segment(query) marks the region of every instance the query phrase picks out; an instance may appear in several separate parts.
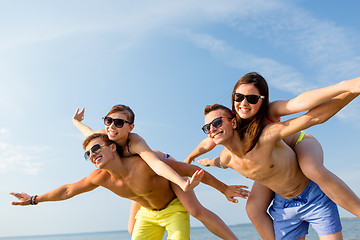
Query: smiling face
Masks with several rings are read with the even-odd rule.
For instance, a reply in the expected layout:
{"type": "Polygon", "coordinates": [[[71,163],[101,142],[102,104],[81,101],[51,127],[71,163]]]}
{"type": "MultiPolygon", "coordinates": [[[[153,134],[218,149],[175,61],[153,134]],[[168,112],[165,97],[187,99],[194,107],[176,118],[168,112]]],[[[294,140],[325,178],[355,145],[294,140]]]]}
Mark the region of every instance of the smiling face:
{"type": "MultiPolygon", "coordinates": [[[[263,102],[263,99],[259,99],[257,103],[253,104],[249,103],[247,99],[245,97],[244,100],[240,102],[236,102],[234,101],[235,110],[238,115],[243,119],[250,119],[255,116],[255,115],[259,110],[263,102]]],[[[235,93],[239,93],[245,95],[256,95],[260,96],[261,95],[258,89],[252,84],[241,84],[235,91],[235,93]]]]}
{"type": "Polygon", "coordinates": [[[208,135],[216,144],[220,144],[232,137],[234,133],[234,129],[236,128],[236,119],[231,116],[223,110],[222,109],[218,109],[210,112],[206,115],[205,116],[205,124],[210,124],[210,128],[209,129],[210,131],[208,135]],[[222,122],[221,126],[217,127],[215,127],[211,124],[214,120],[220,118],[221,118],[222,122]]]}
{"type": "MultiPolygon", "coordinates": [[[[119,128],[115,126],[115,125],[113,121],[109,126],[105,126],[105,130],[110,140],[114,141],[120,145],[121,146],[125,143],[128,138],[129,133],[131,132],[134,126],[134,124],[130,124],[125,122],[123,126],[119,128]]],[[[107,116],[112,118],[113,119],[122,119],[128,121],[130,121],[129,120],[127,116],[124,112],[116,112],[109,115],[107,116]]]]}
{"type": "Polygon", "coordinates": [[[105,166],[114,158],[113,152],[114,154],[114,149],[116,152],[116,148],[114,145],[116,144],[106,145],[106,144],[104,140],[100,138],[94,138],[94,139],[90,141],[87,145],[85,149],[85,151],[89,151],[90,160],[93,165],[97,168],[101,169],[106,167],[105,166]],[[102,147],[97,151],[92,151],[94,146],[97,147],[96,145],[100,145],[102,147]]]}

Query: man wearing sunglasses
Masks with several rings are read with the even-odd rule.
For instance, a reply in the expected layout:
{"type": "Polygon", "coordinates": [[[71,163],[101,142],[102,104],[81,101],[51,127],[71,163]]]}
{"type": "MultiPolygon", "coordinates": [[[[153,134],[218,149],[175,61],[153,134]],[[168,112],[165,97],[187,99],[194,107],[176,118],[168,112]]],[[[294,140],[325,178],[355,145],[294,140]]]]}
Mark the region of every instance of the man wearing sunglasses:
{"type": "MultiPolygon", "coordinates": [[[[180,188],[175,184],[171,183],[166,179],[156,174],[139,156],[121,157],[118,152],[117,146],[114,142],[110,140],[106,134],[96,133],[87,137],[83,142],[83,146],[86,151],[84,155],[97,169],[88,176],[75,183],[64,185],[56,189],[42,195],[38,195],[30,196],[25,193],[10,193],[21,201],[13,202],[12,205],[35,205],[41,202],[66,200],[79,194],[94,190],[100,186],[105,187],[119,196],[133,200],[142,206],[136,217],[137,219],[131,239],[162,239],[165,229],[168,231],[169,239],[190,239],[190,226],[189,215],[176,197],[172,188],[180,188]]],[[[162,160],[183,176],[192,176],[198,185],[201,179],[204,183],[212,186],[222,192],[229,198],[242,195],[247,197],[247,191],[235,193],[231,193],[229,187],[198,167],[184,163],[167,159],[162,160]]]]}
{"type": "MultiPolygon", "coordinates": [[[[273,219],[276,239],[305,239],[310,222],[322,239],[342,239],[340,217],[335,203],[330,200],[315,183],[310,180],[304,175],[299,166],[295,153],[284,143],[283,139],[299,131],[325,122],[360,94],[356,93],[347,93],[339,95],[327,102],[312,109],[307,113],[299,117],[283,122],[273,123],[264,127],[256,144],[250,151],[245,151],[249,137],[245,136],[241,137],[237,130],[238,124],[232,111],[228,108],[218,104],[210,105],[205,108],[205,125],[201,128],[215,144],[225,146],[219,157],[212,160],[208,159],[202,159],[198,162],[205,166],[216,166],[222,168],[232,168],[246,177],[256,181],[255,184],[265,191],[271,190],[276,193],[272,205],[269,211],[273,219]]],[[[239,100],[244,100],[245,95],[233,96],[239,100]]],[[[247,98],[248,102],[255,100],[247,98]]],[[[298,143],[293,138],[294,145],[298,143]]]]}

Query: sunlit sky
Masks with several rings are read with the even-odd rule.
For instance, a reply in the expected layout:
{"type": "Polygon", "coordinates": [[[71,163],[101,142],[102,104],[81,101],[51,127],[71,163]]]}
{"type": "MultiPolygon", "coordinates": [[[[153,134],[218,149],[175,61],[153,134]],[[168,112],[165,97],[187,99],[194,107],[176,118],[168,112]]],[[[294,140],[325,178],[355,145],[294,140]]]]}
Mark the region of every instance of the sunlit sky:
{"type": "MultiPolygon", "coordinates": [[[[130,201],[119,197],[104,188],[61,202],[42,203],[36,206],[20,207],[10,206],[14,199],[8,192],[25,192],[31,195],[44,193],[64,184],[74,182],[88,175],[95,168],[83,159],[82,136],[72,124],[72,117],[77,107],[86,107],[84,123],[95,129],[103,128],[102,118],[115,103],[129,105],[136,114],[134,131],[144,137],[151,148],[168,152],[181,162],[205,136],[200,129],[203,124],[203,108],[208,104],[219,103],[230,107],[230,95],[235,82],[247,72],[256,71],[263,75],[269,83],[271,100],[290,99],[307,90],[331,85],[341,81],[360,76],[360,21],[359,16],[360,2],[355,0],[339,1],[284,0],[168,1],[27,1],[0,1],[0,183],[0,236],[34,235],[126,230],[130,201]]],[[[307,130],[321,142],[325,153],[325,165],[344,180],[360,196],[359,131],[360,101],[357,99],[327,123],[307,130]]],[[[219,192],[202,184],[195,191],[201,203],[217,214],[229,225],[249,222],[245,209],[245,199],[236,204],[228,202],[219,192]]],[[[251,186],[252,182],[232,170],[205,169],[227,184],[246,184],[251,186]]],[[[216,157],[222,148],[218,147],[205,157],[216,157]]],[[[354,217],[349,213],[340,209],[341,217],[354,217]]],[[[192,226],[202,226],[199,221],[191,219],[192,226]]]]}

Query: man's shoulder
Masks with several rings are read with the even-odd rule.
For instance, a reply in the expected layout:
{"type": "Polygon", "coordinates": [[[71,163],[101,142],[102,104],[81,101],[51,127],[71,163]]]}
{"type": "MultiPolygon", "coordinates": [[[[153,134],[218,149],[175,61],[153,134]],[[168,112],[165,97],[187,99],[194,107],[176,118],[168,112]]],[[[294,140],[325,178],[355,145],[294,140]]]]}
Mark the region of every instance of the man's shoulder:
{"type": "Polygon", "coordinates": [[[111,176],[109,172],[105,170],[101,169],[97,169],[93,171],[88,177],[89,180],[95,183],[101,182],[102,181],[110,177],[111,176]]]}
{"type": "Polygon", "coordinates": [[[222,160],[227,160],[229,161],[231,159],[232,155],[230,150],[226,148],[225,148],[220,152],[220,156],[222,160]]]}

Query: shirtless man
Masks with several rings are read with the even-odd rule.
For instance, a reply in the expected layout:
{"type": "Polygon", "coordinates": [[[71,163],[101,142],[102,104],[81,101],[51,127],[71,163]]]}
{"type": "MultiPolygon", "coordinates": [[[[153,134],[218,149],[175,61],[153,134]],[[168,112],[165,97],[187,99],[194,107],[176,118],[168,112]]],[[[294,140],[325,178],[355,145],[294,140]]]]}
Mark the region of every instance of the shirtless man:
{"type": "Polygon", "coordinates": [[[302,172],[298,164],[294,151],[282,140],[299,131],[326,121],[358,95],[356,94],[344,93],[330,101],[315,108],[300,117],[283,122],[274,123],[265,126],[254,148],[247,152],[245,151],[249,138],[245,135],[242,139],[236,130],[237,123],[231,110],[224,106],[217,104],[205,107],[205,123],[204,128],[209,132],[208,136],[218,145],[222,145],[226,147],[221,153],[220,158],[211,159],[204,159],[199,161],[202,165],[215,166],[225,168],[229,167],[237,171],[246,177],[254,180],[275,192],[275,197],[270,213],[274,219],[274,227],[276,239],[304,239],[310,222],[322,239],[342,239],[341,225],[336,205],[324,194],[316,184],[308,179],[302,172]]]}
{"type": "MultiPolygon", "coordinates": [[[[105,187],[119,196],[133,200],[142,206],[138,214],[132,238],[137,240],[150,239],[162,239],[165,229],[168,231],[168,239],[184,239],[188,240],[190,237],[190,228],[189,215],[176,197],[172,187],[179,187],[173,183],[171,186],[168,180],[156,174],[139,156],[125,157],[121,157],[118,153],[117,145],[108,138],[106,134],[96,133],[87,137],[83,143],[83,146],[86,151],[85,155],[97,169],[93,171],[90,175],[75,183],[64,185],[60,187],[42,195],[29,196],[27,193],[10,193],[21,201],[13,202],[12,205],[35,205],[41,202],[66,200],[79,194],[91,191],[100,186],[105,187]]],[[[186,176],[192,176],[193,180],[198,182],[202,179],[203,182],[212,186],[225,194],[228,199],[234,196],[246,196],[246,190],[242,191],[241,186],[234,191],[233,186],[227,186],[209,174],[197,167],[180,162],[165,159],[164,161],[181,175],[186,176]]]]}

